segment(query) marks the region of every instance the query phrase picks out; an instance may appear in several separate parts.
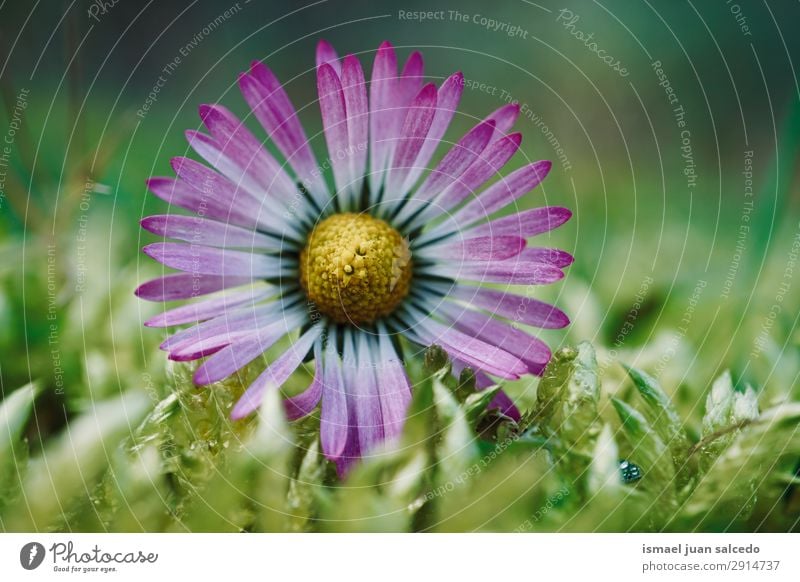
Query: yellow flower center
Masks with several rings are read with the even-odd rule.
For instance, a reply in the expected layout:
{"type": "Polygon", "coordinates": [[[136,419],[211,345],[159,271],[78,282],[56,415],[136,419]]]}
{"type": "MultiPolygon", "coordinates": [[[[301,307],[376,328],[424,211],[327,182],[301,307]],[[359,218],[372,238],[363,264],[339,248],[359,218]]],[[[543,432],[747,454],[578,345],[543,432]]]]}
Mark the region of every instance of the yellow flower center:
{"type": "Polygon", "coordinates": [[[314,302],[320,311],[337,322],[368,323],[393,311],[408,293],[412,270],[411,255],[407,241],[397,231],[382,220],[365,214],[341,213],[326,218],[314,228],[300,256],[300,274],[301,284],[309,299],[314,302]]]}

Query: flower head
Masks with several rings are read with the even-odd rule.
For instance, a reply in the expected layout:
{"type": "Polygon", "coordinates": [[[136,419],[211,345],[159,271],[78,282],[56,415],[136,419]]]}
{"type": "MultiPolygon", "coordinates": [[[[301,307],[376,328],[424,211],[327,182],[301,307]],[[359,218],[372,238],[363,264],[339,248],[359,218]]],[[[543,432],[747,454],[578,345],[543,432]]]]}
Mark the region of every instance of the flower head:
{"type": "MultiPolygon", "coordinates": [[[[479,389],[506,379],[541,373],[552,353],[545,344],[520,326],[559,328],[569,324],[564,312],[529,295],[534,286],[558,281],[573,258],[561,250],[528,246],[528,239],[562,225],[572,214],[563,207],[541,207],[496,218],[492,216],[537,186],[551,169],[549,161],[532,162],[486,186],[519,149],[521,134],[509,132],[520,112],[516,103],[499,108],[460,138],[431,170],[429,165],[454,115],[464,86],[463,76],[456,72],[439,86],[424,84],[422,55],[414,51],[399,74],[394,48],[385,42],[377,50],[369,84],[356,56],[340,58],[324,40],[317,49],[317,82],[328,160],[319,165],[288,94],[270,70],[258,61],[238,79],[243,96],[282,158],[279,162],[235,115],[221,105],[201,105],[200,116],[209,133],[186,131],[189,144],[212,168],[188,158],[172,159],[177,178],[150,178],[147,186],[160,198],[191,213],[145,217],[141,225],[152,233],[182,242],[162,242],[145,246],[144,253],[178,271],[140,285],[136,294],[152,302],[204,298],[163,312],[145,323],[154,327],[190,326],[168,337],[161,346],[174,361],[205,360],[193,374],[199,386],[219,381],[248,365],[285,336],[300,336],[256,378],[232,410],[232,418],[243,418],[258,408],[266,389],[277,389],[312,353],[315,373],[308,389],[284,402],[288,416],[294,420],[312,412],[320,402],[322,451],[342,469],[401,431],[412,390],[399,351],[438,344],[451,356],[455,373],[468,366],[475,370],[479,389]],[[323,174],[328,166],[335,186],[331,189],[323,174]],[[527,285],[522,295],[507,287],[527,285]],[[502,285],[484,289],[481,282],[502,285]]],[[[501,391],[492,404],[514,418],[519,415],[511,400],[501,391]]]]}

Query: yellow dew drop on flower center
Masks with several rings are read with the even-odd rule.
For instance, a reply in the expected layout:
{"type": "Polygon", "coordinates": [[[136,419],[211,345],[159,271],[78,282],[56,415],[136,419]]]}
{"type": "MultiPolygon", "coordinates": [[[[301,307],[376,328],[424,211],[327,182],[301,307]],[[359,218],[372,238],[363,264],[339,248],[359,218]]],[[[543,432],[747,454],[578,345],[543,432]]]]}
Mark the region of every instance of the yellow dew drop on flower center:
{"type": "Polygon", "coordinates": [[[408,293],[411,276],[411,255],[407,241],[393,228],[384,221],[366,214],[342,213],[327,217],[314,228],[300,256],[300,272],[301,284],[309,299],[314,302],[319,310],[337,322],[368,323],[393,311],[408,293]]]}

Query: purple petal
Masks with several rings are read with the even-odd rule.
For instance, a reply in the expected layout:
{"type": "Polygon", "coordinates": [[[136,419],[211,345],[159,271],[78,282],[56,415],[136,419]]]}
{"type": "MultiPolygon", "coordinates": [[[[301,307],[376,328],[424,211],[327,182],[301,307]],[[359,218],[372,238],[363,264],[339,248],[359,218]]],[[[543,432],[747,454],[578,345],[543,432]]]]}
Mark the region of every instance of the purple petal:
{"type": "Polygon", "coordinates": [[[419,92],[422,87],[424,80],[424,61],[422,55],[419,51],[413,51],[409,56],[402,70],[398,87],[400,103],[409,103],[419,92]]]}
{"type": "MultiPolygon", "coordinates": [[[[427,222],[459,204],[494,175],[499,172],[519,148],[521,141],[521,134],[515,133],[491,143],[462,175],[444,191],[434,201],[412,224],[419,226],[427,222]]],[[[427,233],[420,241],[438,234],[440,231],[438,227],[427,233]]]]}
{"type": "Polygon", "coordinates": [[[384,41],[377,50],[373,67],[370,88],[370,175],[373,192],[382,182],[383,171],[386,167],[390,144],[389,134],[392,129],[393,117],[398,113],[393,110],[396,92],[395,87],[398,83],[397,72],[397,59],[392,45],[384,41]]]}
{"type": "MultiPolygon", "coordinates": [[[[246,340],[250,340],[256,336],[257,332],[253,330],[235,330],[210,338],[193,343],[187,346],[168,353],[168,359],[175,361],[184,362],[197,360],[217,353],[235,343],[237,347],[245,345],[246,340]]],[[[226,377],[245,365],[246,364],[242,364],[221,378],[226,377]]],[[[208,382],[196,382],[196,384],[204,384],[208,382]]],[[[241,351],[237,355],[241,355],[245,352],[241,351]]]]}
{"type": "MultiPolygon", "coordinates": [[[[194,383],[198,385],[205,385],[222,380],[248,364],[257,358],[288,333],[297,327],[296,321],[289,320],[285,321],[279,320],[271,324],[253,331],[238,341],[229,345],[206,360],[195,372],[193,376],[194,383]]],[[[215,341],[225,340],[227,334],[205,341],[208,346],[215,341]]]]}
{"type": "Polygon", "coordinates": [[[499,139],[505,136],[512,127],[518,118],[520,113],[520,105],[517,103],[512,103],[501,107],[488,116],[486,120],[493,120],[495,123],[495,131],[491,141],[499,139]]]}
{"type": "Polygon", "coordinates": [[[189,273],[174,273],[157,278],[140,285],[134,293],[143,300],[164,302],[182,299],[187,299],[250,283],[254,280],[249,277],[231,277],[204,275],[197,275],[189,273]]]}
{"type": "Polygon", "coordinates": [[[559,268],[563,268],[571,265],[574,261],[574,257],[569,253],[560,249],[539,247],[532,247],[524,249],[517,259],[520,261],[529,261],[535,263],[543,263],[550,264],[559,268]]]}
{"type": "Polygon", "coordinates": [[[190,146],[206,161],[234,184],[248,190],[252,193],[258,191],[258,180],[253,170],[258,166],[248,159],[238,158],[239,152],[227,150],[213,137],[195,130],[186,130],[185,136],[190,146]]]}
{"type": "Polygon", "coordinates": [[[557,329],[565,327],[569,324],[569,319],[561,310],[547,303],[531,298],[501,291],[458,285],[451,292],[451,297],[462,300],[475,306],[486,310],[493,314],[540,328],[551,329],[557,329]]]}
{"type": "Polygon", "coordinates": [[[387,439],[396,437],[401,434],[411,399],[410,383],[403,366],[397,356],[385,326],[381,325],[378,336],[381,362],[378,367],[379,375],[378,387],[380,392],[381,411],[384,425],[384,434],[387,439]]]}
{"type": "MultiPolygon", "coordinates": [[[[211,133],[219,149],[219,154],[227,157],[230,163],[223,166],[229,173],[228,177],[236,184],[248,176],[260,187],[255,194],[259,194],[266,190],[273,194],[275,198],[284,200],[289,199],[297,193],[297,188],[292,180],[274,158],[263,148],[261,144],[243,123],[230,111],[220,105],[203,105],[199,109],[202,120],[211,133]]],[[[212,149],[206,153],[210,155],[215,153],[212,149]]]]}
{"type": "Polygon", "coordinates": [[[447,302],[444,302],[437,307],[437,311],[447,316],[453,323],[460,330],[501,348],[524,361],[528,366],[530,373],[540,374],[551,357],[551,352],[548,346],[542,341],[517,328],[497,319],[465,307],[447,302]]]}
{"type": "Polygon", "coordinates": [[[230,293],[224,296],[205,300],[166,311],[146,321],[144,325],[150,327],[167,327],[206,320],[219,315],[235,307],[261,300],[269,296],[274,291],[270,289],[259,288],[235,293],[230,293]]]}
{"type": "Polygon", "coordinates": [[[437,99],[436,88],[434,84],[428,84],[422,89],[408,109],[406,117],[396,145],[388,183],[389,196],[393,198],[403,196],[402,186],[412,167],[424,143],[434,118],[437,99]]]}
{"type": "Polygon", "coordinates": [[[148,188],[157,196],[171,205],[177,206],[193,213],[226,222],[231,222],[238,225],[253,228],[259,227],[258,210],[249,209],[244,203],[240,205],[238,200],[226,197],[227,192],[205,192],[198,190],[184,181],[171,178],[154,177],[147,180],[148,188]]]}
{"type": "Polygon", "coordinates": [[[527,238],[553,230],[566,222],[572,216],[572,212],[566,208],[553,206],[549,207],[542,207],[524,211],[484,223],[464,231],[464,236],[503,235],[513,235],[527,238]]]}
{"type": "Polygon", "coordinates": [[[500,411],[504,415],[519,423],[521,419],[521,414],[519,410],[508,395],[501,389],[495,395],[487,407],[490,410],[495,409],[500,411]]]}
{"type": "Polygon", "coordinates": [[[395,86],[395,90],[390,97],[390,105],[393,111],[392,120],[392,126],[389,137],[392,150],[396,145],[396,138],[400,136],[407,114],[407,109],[413,102],[422,89],[424,80],[424,62],[420,52],[414,51],[409,56],[405,63],[395,86]]]}
{"type": "MultiPolygon", "coordinates": [[[[519,410],[507,394],[501,389],[495,395],[486,408],[490,410],[496,409],[516,422],[521,421],[521,415],[519,410]]],[[[482,391],[497,384],[483,372],[477,371],[475,373],[476,387],[477,391],[482,391]]],[[[455,359],[452,362],[453,373],[455,377],[458,377],[463,369],[467,367],[465,363],[455,359]]]]}
{"type": "MultiPolygon", "coordinates": [[[[280,233],[288,229],[297,234],[301,234],[292,220],[284,220],[282,216],[276,216],[274,212],[267,210],[264,205],[265,199],[257,196],[243,187],[239,187],[221,174],[194,160],[183,157],[173,157],[170,162],[177,175],[201,194],[203,204],[208,204],[211,199],[218,198],[222,201],[230,201],[236,211],[245,215],[251,223],[246,226],[256,226],[280,233]]],[[[197,213],[202,215],[202,205],[197,213]]]]}
{"type": "Polygon", "coordinates": [[[278,330],[272,330],[272,333],[266,333],[262,330],[256,334],[250,334],[233,344],[227,345],[209,358],[197,369],[192,377],[192,381],[199,386],[203,386],[223,380],[235,372],[243,368],[265,352],[290,331],[285,328],[278,330]]]}
{"type": "MultiPolygon", "coordinates": [[[[380,393],[376,376],[376,360],[377,354],[372,354],[366,333],[357,333],[359,339],[356,347],[356,366],[353,381],[347,388],[353,395],[353,403],[358,430],[359,452],[366,454],[373,450],[375,446],[383,441],[384,433],[380,393]]],[[[345,366],[350,365],[347,360],[345,358],[345,366]]]]}
{"type": "MultiPolygon", "coordinates": [[[[455,213],[447,222],[467,225],[481,218],[487,217],[496,211],[502,208],[539,185],[545,178],[549,172],[552,165],[550,161],[540,161],[520,168],[491,186],[477,197],[455,213]]],[[[442,230],[447,230],[446,226],[441,226],[442,230]]]]}
{"type": "Polygon", "coordinates": [[[242,94],[256,117],[317,202],[322,208],[328,201],[328,192],[305,133],[289,97],[271,70],[259,62],[253,62],[249,73],[240,74],[239,83],[242,94]]]}
{"type": "Polygon", "coordinates": [[[500,261],[519,255],[526,246],[526,239],[515,236],[485,236],[462,240],[448,241],[427,246],[417,252],[418,256],[431,258],[435,260],[455,261],[500,261]]]}
{"type": "Polygon", "coordinates": [[[169,358],[178,361],[191,361],[219,351],[229,346],[231,350],[226,350],[208,361],[201,367],[210,366],[203,372],[198,371],[195,375],[198,384],[205,384],[225,378],[254,359],[285,334],[301,325],[308,317],[301,311],[279,317],[273,315],[269,317],[251,317],[249,321],[237,326],[229,325],[212,333],[206,330],[170,348],[169,358]],[[229,368],[225,374],[221,369],[229,359],[229,368]],[[217,369],[218,376],[214,376],[213,369],[217,369]]]}
{"type": "Polygon", "coordinates": [[[327,344],[323,366],[323,372],[324,384],[322,398],[320,433],[322,449],[326,457],[332,460],[336,460],[343,454],[348,439],[349,423],[347,399],[344,387],[342,364],[336,349],[336,336],[335,331],[331,331],[331,337],[327,339],[327,344]]]}
{"type": "Polygon", "coordinates": [[[341,83],[334,69],[329,64],[322,64],[317,71],[317,87],[325,137],[336,184],[337,192],[342,192],[348,189],[353,179],[351,172],[351,165],[347,155],[349,142],[345,101],[341,83]]]}
{"type": "Polygon", "coordinates": [[[316,64],[317,68],[321,67],[324,63],[330,65],[334,70],[338,76],[341,76],[341,64],[339,61],[338,55],[332,45],[325,40],[321,39],[317,44],[316,53],[316,64]]]}
{"type": "Polygon", "coordinates": [[[453,329],[442,325],[425,316],[418,320],[417,325],[411,333],[418,335],[428,345],[438,344],[452,357],[458,358],[477,368],[489,373],[508,379],[517,379],[528,372],[527,366],[520,359],[497,347],[453,329]]]}
{"type": "Polygon", "coordinates": [[[421,53],[415,52],[410,55],[399,77],[397,75],[397,62],[392,45],[384,41],[378,50],[373,71],[374,86],[370,90],[371,169],[370,177],[371,191],[377,193],[384,181],[386,168],[392,166],[394,150],[399,146],[398,140],[402,135],[408,107],[419,93],[423,81],[424,67],[421,53]]]}
{"type": "Polygon", "coordinates": [[[362,181],[365,173],[368,149],[369,129],[369,109],[365,77],[359,60],[354,55],[347,55],[343,61],[341,79],[344,94],[347,116],[347,124],[349,143],[349,149],[348,154],[351,166],[350,172],[354,181],[350,190],[356,195],[360,194],[362,181]]]}
{"type": "Polygon", "coordinates": [[[448,127],[457,109],[464,87],[464,81],[462,72],[457,72],[444,81],[437,94],[435,114],[426,138],[409,172],[402,190],[403,195],[409,190],[428,166],[429,162],[448,127]]]}
{"type": "Polygon", "coordinates": [[[178,332],[169,337],[159,346],[161,350],[171,351],[178,350],[197,342],[239,329],[250,330],[272,323],[284,317],[284,311],[291,310],[281,299],[265,303],[252,303],[244,306],[230,309],[218,316],[178,332]]]}
{"type": "Polygon", "coordinates": [[[504,261],[494,262],[482,262],[440,263],[435,266],[434,271],[439,274],[453,278],[488,283],[501,283],[513,285],[543,285],[555,282],[563,278],[564,274],[560,269],[549,264],[523,262],[517,256],[504,261]]]}
{"type": "Polygon", "coordinates": [[[169,267],[182,271],[200,275],[241,276],[256,278],[266,278],[279,276],[283,273],[282,260],[278,257],[260,254],[181,243],[163,242],[146,245],[142,251],[155,260],[169,267]]]}
{"type": "Polygon", "coordinates": [[[309,387],[301,393],[284,400],[284,406],[289,420],[296,420],[309,415],[316,407],[319,403],[323,392],[323,376],[322,349],[322,340],[318,338],[314,345],[315,373],[312,381],[309,387]]]}
{"type": "Polygon", "coordinates": [[[414,194],[414,198],[420,198],[427,200],[442,191],[460,177],[472,164],[488,144],[494,129],[494,123],[490,121],[478,124],[471,130],[455,145],[448,152],[437,166],[428,176],[421,186],[414,194]]]}
{"type": "Polygon", "coordinates": [[[141,226],[153,234],[206,246],[241,247],[254,249],[278,251],[282,248],[280,241],[256,231],[198,217],[170,214],[172,215],[156,215],[147,217],[140,222],[141,226]]]}
{"type": "Polygon", "coordinates": [[[268,386],[279,387],[283,384],[302,362],[323,330],[322,326],[314,325],[308,330],[257,378],[236,404],[231,413],[231,418],[235,420],[243,418],[251,413],[260,406],[265,391],[268,386]]]}
{"type": "MultiPolygon", "coordinates": [[[[362,456],[362,452],[360,448],[357,425],[351,424],[347,430],[347,440],[344,449],[339,457],[335,459],[337,469],[337,473],[340,479],[344,479],[355,464],[362,456]]],[[[354,411],[350,410],[349,414],[354,416],[354,411]]]]}

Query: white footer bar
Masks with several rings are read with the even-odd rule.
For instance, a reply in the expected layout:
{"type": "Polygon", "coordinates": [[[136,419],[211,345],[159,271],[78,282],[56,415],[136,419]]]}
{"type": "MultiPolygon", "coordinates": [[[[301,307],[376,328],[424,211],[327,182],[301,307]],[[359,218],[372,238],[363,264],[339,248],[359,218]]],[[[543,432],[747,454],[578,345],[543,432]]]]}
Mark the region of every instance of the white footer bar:
{"type": "Polygon", "coordinates": [[[97,580],[169,580],[168,576],[196,576],[198,580],[260,580],[378,581],[403,579],[430,580],[439,575],[442,580],[604,580],[654,579],[659,580],[800,580],[799,538],[790,534],[423,534],[70,534],[1,534],[0,539],[0,580],[92,579],[97,580]]]}

